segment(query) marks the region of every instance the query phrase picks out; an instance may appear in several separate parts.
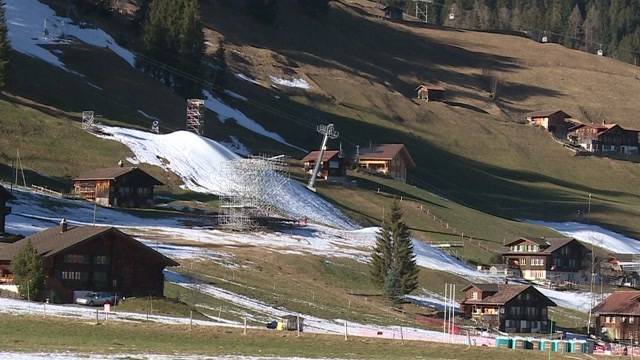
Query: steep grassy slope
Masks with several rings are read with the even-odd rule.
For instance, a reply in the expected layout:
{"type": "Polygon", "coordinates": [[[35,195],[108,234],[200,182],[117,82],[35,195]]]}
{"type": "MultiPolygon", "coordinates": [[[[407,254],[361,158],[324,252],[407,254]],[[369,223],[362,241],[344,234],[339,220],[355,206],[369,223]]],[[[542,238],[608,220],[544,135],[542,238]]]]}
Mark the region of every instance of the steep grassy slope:
{"type": "MultiPolygon", "coordinates": [[[[637,204],[640,173],[634,163],[595,158],[576,158],[542,132],[514,122],[522,112],[542,108],[561,107],[577,117],[606,118],[632,126],[640,104],[626,99],[640,89],[633,66],[547,44],[543,45],[515,36],[432,28],[416,23],[391,23],[378,19],[379,11],[372,1],[334,1],[327,18],[313,19],[300,15],[284,0],[280,20],[275,28],[259,24],[245,14],[242,5],[234,1],[202,2],[202,15],[207,27],[208,53],[212,53],[219,39],[224,39],[231,72],[254,76],[261,86],[229,76],[228,87],[250,99],[246,101],[226,100],[289,141],[304,148],[317,148],[316,123],[335,122],[342,135],[340,140],[347,150],[373,142],[401,142],[407,144],[419,167],[412,171],[410,182],[450,199],[457,209],[445,213],[444,218],[459,228],[475,224],[469,231],[498,244],[503,238],[526,232],[540,232],[491,216],[482,221],[469,221],[463,214],[470,208],[508,218],[576,219],[577,210],[586,210],[587,193],[593,193],[592,221],[635,236],[640,235],[637,204]],[[449,92],[449,103],[419,103],[412,99],[414,86],[423,82],[441,82],[449,92]],[[270,76],[305,79],[313,87],[307,91],[271,86],[270,76]],[[489,73],[499,78],[499,100],[489,98],[489,73]],[[495,224],[495,231],[481,230],[495,224]]],[[[104,50],[74,45],[60,48],[69,68],[85,75],[84,79],[16,54],[16,79],[9,91],[74,114],[85,109],[96,109],[110,122],[147,128],[150,122],[136,110],[161,118],[165,131],[181,127],[184,101],[155,81],[149,79],[104,50]]],[[[235,134],[255,152],[286,152],[298,157],[301,153],[244,130],[231,121],[221,124],[210,114],[208,135],[220,140],[235,134]]],[[[369,195],[358,190],[333,189],[324,195],[370,216],[374,214],[369,195]],[[350,203],[345,193],[362,195],[362,201],[350,203]]],[[[131,30],[107,19],[102,19],[115,34],[128,34],[131,30]]],[[[129,46],[137,48],[135,39],[128,39],[129,46]]],[[[405,192],[401,185],[394,184],[395,191],[405,192]]],[[[44,174],[59,174],[37,167],[44,174]]],[[[423,226],[417,218],[414,227],[423,226]]]]}

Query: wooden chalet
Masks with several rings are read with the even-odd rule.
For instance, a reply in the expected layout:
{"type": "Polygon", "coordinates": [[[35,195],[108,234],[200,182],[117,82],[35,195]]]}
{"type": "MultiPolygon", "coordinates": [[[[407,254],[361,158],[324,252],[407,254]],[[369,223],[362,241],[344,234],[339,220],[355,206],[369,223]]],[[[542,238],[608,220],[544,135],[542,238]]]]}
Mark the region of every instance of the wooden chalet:
{"type": "Polygon", "coordinates": [[[529,123],[534,126],[543,128],[550,132],[559,138],[565,139],[570,129],[576,125],[575,122],[569,120],[572,116],[561,110],[544,110],[542,111],[538,111],[527,114],[526,118],[529,123]]]}
{"type": "Polygon", "coordinates": [[[404,10],[402,8],[395,6],[386,6],[383,10],[385,19],[396,21],[402,21],[403,19],[404,10]]]}
{"type": "Polygon", "coordinates": [[[587,151],[595,153],[605,153],[612,154],[616,153],[627,154],[638,154],[639,150],[639,138],[640,130],[628,129],[616,124],[608,124],[604,122],[601,124],[580,124],[570,129],[568,134],[568,138],[571,142],[587,151]]]}
{"type": "Polygon", "coordinates": [[[640,291],[616,291],[609,296],[603,301],[592,309],[596,317],[596,334],[614,341],[631,340],[638,341],[640,334],[640,291]]]}
{"type": "Polygon", "coordinates": [[[417,94],[418,99],[427,101],[440,101],[444,100],[445,93],[445,89],[441,86],[426,84],[422,84],[416,88],[417,94]]]}
{"type": "Polygon", "coordinates": [[[509,250],[503,253],[504,262],[510,267],[520,270],[521,275],[524,279],[536,281],[550,281],[554,283],[570,282],[579,283],[589,281],[589,257],[590,251],[578,241],[572,238],[545,238],[523,237],[506,244],[509,250]]]}
{"type": "Polygon", "coordinates": [[[97,169],[84,174],[74,179],[74,192],[85,199],[96,203],[103,206],[118,207],[127,207],[134,208],[151,206],[153,204],[154,186],[163,185],[161,182],[142,170],[136,167],[121,167],[97,169]]]}
{"type": "Polygon", "coordinates": [[[0,238],[5,234],[6,216],[11,213],[11,208],[6,206],[7,202],[14,199],[13,195],[0,184],[0,238]]]}
{"type": "Polygon", "coordinates": [[[415,167],[416,165],[413,159],[406,148],[403,144],[381,144],[379,145],[372,145],[366,148],[360,149],[357,155],[357,166],[362,170],[378,174],[385,175],[400,181],[406,182],[408,169],[415,167]]]}
{"type": "MultiPolygon", "coordinates": [[[[328,180],[332,178],[344,178],[346,175],[346,167],[347,169],[346,161],[340,150],[325,150],[321,161],[318,175],[318,179],[328,180]]],[[[315,167],[320,151],[312,151],[302,159],[305,172],[311,174],[315,167]]]]}
{"type": "Polygon", "coordinates": [[[53,227],[11,244],[4,244],[0,249],[0,272],[5,283],[12,280],[10,269],[12,259],[27,242],[31,242],[44,261],[46,297],[55,302],[72,302],[74,298],[74,291],[102,291],[116,293],[120,296],[162,296],[164,288],[163,269],[168,266],[178,266],[179,264],[117,229],[112,227],[90,226],[71,227],[63,220],[59,226],[53,227]]]}
{"type": "Polygon", "coordinates": [[[548,307],[557,305],[531,285],[497,284],[471,284],[462,290],[465,294],[465,299],[461,303],[461,310],[465,316],[484,326],[498,329],[499,331],[515,333],[543,333],[549,330],[548,307]]]}

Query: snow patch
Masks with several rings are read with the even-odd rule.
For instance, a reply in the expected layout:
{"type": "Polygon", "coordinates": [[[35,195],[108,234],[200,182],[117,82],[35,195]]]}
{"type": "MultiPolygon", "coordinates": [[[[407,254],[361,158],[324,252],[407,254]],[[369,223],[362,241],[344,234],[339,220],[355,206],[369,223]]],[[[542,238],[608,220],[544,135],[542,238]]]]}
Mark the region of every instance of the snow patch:
{"type": "Polygon", "coordinates": [[[146,118],[152,120],[157,121],[161,120],[160,119],[154,116],[150,115],[139,109],[138,108],[137,113],[146,118]]]}
{"type": "Polygon", "coordinates": [[[270,75],[270,79],[273,84],[280,85],[288,87],[304,89],[306,90],[310,89],[310,85],[306,80],[302,79],[295,79],[297,78],[288,79],[278,78],[270,75]]]}
{"type": "Polygon", "coordinates": [[[95,29],[76,24],[70,18],[55,16],[55,11],[48,6],[36,0],[5,0],[5,6],[9,38],[13,49],[19,52],[42,60],[57,67],[68,71],[64,64],[59,58],[60,51],[46,49],[43,45],[63,45],[71,43],[66,39],[74,38],[89,45],[104,48],[108,48],[132,66],[135,64],[135,56],[129,51],[118,45],[114,39],[101,29],[95,29]],[[48,35],[43,35],[45,19],[47,26],[48,35]]]}
{"type": "Polygon", "coordinates": [[[547,227],[556,231],[566,236],[574,238],[580,241],[600,247],[616,253],[631,254],[640,254],[640,241],[606,229],[596,225],[591,225],[574,222],[550,222],[527,220],[525,222],[547,227]]]}
{"type": "Polygon", "coordinates": [[[235,74],[235,76],[240,79],[257,85],[261,85],[262,84],[258,81],[246,75],[241,73],[239,73],[235,74]]]}
{"type": "MultiPolygon", "coordinates": [[[[225,161],[241,158],[220,143],[184,130],[168,134],[160,135],[137,130],[115,127],[101,126],[102,132],[109,135],[104,137],[121,142],[130,148],[135,155],[134,161],[159,166],[178,175],[183,181],[186,188],[196,192],[210,193],[222,195],[231,187],[227,185],[236,181],[239,177],[232,174],[226,174],[222,167],[225,161]]],[[[313,221],[343,228],[353,228],[353,224],[337,209],[333,205],[311,192],[298,182],[289,180],[283,187],[277,196],[273,196],[270,200],[272,205],[295,218],[306,217],[313,221]]]]}
{"type": "Polygon", "coordinates": [[[209,91],[203,91],[205,99],[205,107],[214,112],[218,115],[219,120],[223,123],[230,119],[234,119],[239,125],[253,132],[272,139],[283,144],[302,151],[306,152],[306,150],[289,143],[277,133],[266,130],[264,127],[254,120],[248,117],[240,111],[226,104],[220,99],[214,96],[209,91]]]}
{"type": "Polygon", "coordinates": [[[230,90],[224,90],[224,93],[238,100],[244,101],[248,101],[248,98],[244,96],[234,92],[230,90]]]}

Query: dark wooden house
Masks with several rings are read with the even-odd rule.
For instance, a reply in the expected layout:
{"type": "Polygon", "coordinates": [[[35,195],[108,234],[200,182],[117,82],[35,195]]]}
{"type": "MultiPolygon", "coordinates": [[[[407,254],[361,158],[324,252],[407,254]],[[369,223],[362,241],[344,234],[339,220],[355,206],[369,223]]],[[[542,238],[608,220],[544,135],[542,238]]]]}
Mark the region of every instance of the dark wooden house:
{"type": "Polygon", "coordinates": [[[466,298],[461,303],[461,309],[466,318],[470,318],[480,325],[498,329],[499,331],[515,333],[543,333],[549,330],[548,307],[557,305],[531,285],[496,284],[472,284],[463,289],[466,298]]]}
{"type": "Polygon", "coordinates": [[[534,126],[543,128],[550,132],[559,138],[565,139],[568,135],[569,129],[573,128],[576,124],[575,122],[569,120],[572,116],[561,110],[544,110],[542,111],[538,111],[527,114],[527,121],[534,126]]]}
{"type": "Polygon", "coordinates": [[[426,84],[422,84],[416,88],[417,94],[418,99],[427,101],[440,101],[444,100],[445,93],[445,89],[441,86],[426,84]]]}
{"type": "Polygon", "coordinates": [[[385,19],[396,21],[400,21],[404,19],[403,18],[404,10],[399,7],[395,6],[386,6],[383,10],[385,19]]]}
{"type": "Polygon", "coordinates": [[[572,238],[545,238],[523,237],[506,244],[508,250],[502,254],[506,264],[510,267],[520,270],[521,276],[525,279],[535,281],[547,281],[558,284],[565,282],[582,283],[589,281],[590,250],[578,241],[572,238]]]}
{"type": "Polygon", "coordinates": [[[163,185],[161,182],[142,170],[136,167],[115,167],[111,168],[97,169],[81,175],[74,180],[74,190],[76,194],[88,200],[103,206],[136,208],[139,207],[147,207],[153,205],[154,186],[163,185]]]}
{"type": "Polygon", "coordinates": [[[416,165],[413,159],[406,148],[403,144],[381,144],[379,145],[374,145],[364,148],[360,148],[359,152],[356,156],[357,166],[362,170],[391,177],[394,179],[406,182],[408,169],[415,167],[416,165]]]}
{"type": "MultiPolygon", "coordinates": [[[[346,160],[342,155],[341,150],[325,150],[322,157],[319,170],[318,177],[320,179],[328,180],[334,178],[344,178],[346,175],[346,160]]],[[[319,155],[319,151],[312,151],[302,159],[305,172],[311,174],[313,171],[319,155]]]]}
{"type": "Polygon", "coordinates": [[[0,184],[0,238],[5,234],[6,218],[7,215],[10,214],[11,208],[6,206],[7,202],[14,199],[13,195],[0,184]]]}
{"type": "Polygon", "coordinates": [[[613,154],[617,153],[624,154],[638,154],[639,150],[639,138],[640,130],[627,129],[617,124],[608,124],[603,122],[602,124],[581,124],[574,127],[569,130],[568,137],[574,144],[590,152],[597,153],[613,154]]]}
{"type": "Polygon", "coordinates": [[[5,279],[10,277],[10,266],[12,258],[29,240],[44,260],[46,296],[54,302],[71,302],[74,298],[74,291],[104,291],[118,294],[118,296],[162,296],[164,287],[163,269],[168,266],[178,266],[179,264],[113,227],[88,226],[70,227],[63,221],[60,225],[35,234],[12,244],[6,244],[0,248],[0,269],[5,279]]]}
{"type": "Polygon", "coordinates": [[[639,341],[640,331],[640,291],[616,291],[609,296],[592,310],[596,317],[596,334],[614,341],[628,340],[639,341]]]}

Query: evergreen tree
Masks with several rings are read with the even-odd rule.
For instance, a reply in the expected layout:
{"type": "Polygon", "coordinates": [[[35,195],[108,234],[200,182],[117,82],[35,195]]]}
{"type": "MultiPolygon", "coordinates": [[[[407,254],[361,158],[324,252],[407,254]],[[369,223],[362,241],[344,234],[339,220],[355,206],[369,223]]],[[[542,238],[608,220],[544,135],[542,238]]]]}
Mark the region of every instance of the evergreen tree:
{"type": "MultiPolygon", "coordinates": [[[[203,26],[199,17],[198,0],[153,0],[150,5],[143,33],[143,44],[145,53],[160,61],[197,77],[201,76],[202,72],[201,62],[204,55],[204,39],[203,26]]],[[[169,72],[151,66],[146,70],[166,84],[174,86],[175,90],[185,98],[201,96],[201,91],[198,85],[190,80],[171,76],[169,72]]]]}
{"type": "Polygon", "coordinates": [[[26,243],[14,257],[11,262],[11,271],[14,275],[16,286],[17,284],[20,296],[32,300],[38,300],[42,298],[44,287],[44,273],[42,259],[37,253],[30,240],[26,243]]]}
{"type": "Polygon", "coordinates": [[[402,280],[400,276],[400,271],[397,265],[397,263],[393,263],[387,272],[384,278],[383,291],[384,295],[395,304],[399,304],[401,302],[403,293],[402,284],[402,280]]]}
{"type": "Polygon", "coordinates": [[[397,285],[401,294],[407,294],[418,288],[418,274],[419,270],[417,266],[409,229],[402,219],[403,215],[399,203],[395,201],[388,220],[384,219],[382,227],[378,234],[372,256],[370,267],[371,276],[374,283],[386,290],[391,280],[387,279],[391,273],[397,279],[397,285]]]}
{"type": "Polygon", "coordinates": [[[11,47],[10,42],[8,38],[8,31],[6,23],[5,6],[4,0],[0,0],[0,89],[3,89],[6,85],[8,77],[9,71],[9,55],[11,47]]]}
{"type": "Polygon", "coordinates": [[[377,286],[384,286],[385,277],[391,264],[392,254],[392,239],[390,222],[384,219],[381,229],[378,231],[376,239],[376,244],[373,250],[370,265],[370,272],[372,280],[377,286]]]}

